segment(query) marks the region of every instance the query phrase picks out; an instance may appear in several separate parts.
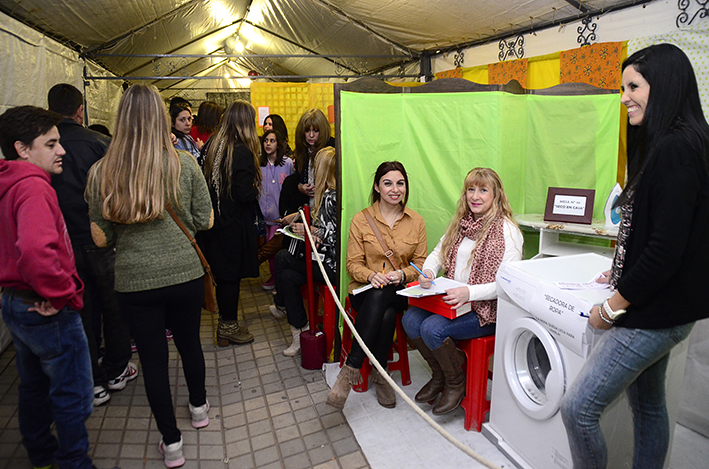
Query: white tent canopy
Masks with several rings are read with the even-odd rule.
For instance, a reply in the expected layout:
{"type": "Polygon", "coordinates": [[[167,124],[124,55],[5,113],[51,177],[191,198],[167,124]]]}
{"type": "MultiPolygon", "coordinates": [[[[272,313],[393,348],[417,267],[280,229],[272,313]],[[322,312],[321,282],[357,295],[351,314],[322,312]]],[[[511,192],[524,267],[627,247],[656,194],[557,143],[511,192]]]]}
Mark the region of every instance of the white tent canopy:
{"type": "MultiPolygon", "coordinates": [[[[388,0],[124,0],[65,0],[59,3],[40,0],[0,0],[0,10],[67,45],[84,56],[96,61],[118,77],[190,77],[202,75],[213,76],[216,67],[229,64],[232,76],[246,75],[250,71],[278,80],[295,81],[307,78],[331,78],[377,74],[418,76],[431,71],[419,69],[422,59],[449,51],[496,41],[502,38],[577,21],[584,17],[603,14],[647,2],[642,0],[388,0]],[[180,57],[155,58],[155,54],[175,54],[180,57]]],[[[161,90],[174,85],[175,80],[154,81],[161,90]]]]}

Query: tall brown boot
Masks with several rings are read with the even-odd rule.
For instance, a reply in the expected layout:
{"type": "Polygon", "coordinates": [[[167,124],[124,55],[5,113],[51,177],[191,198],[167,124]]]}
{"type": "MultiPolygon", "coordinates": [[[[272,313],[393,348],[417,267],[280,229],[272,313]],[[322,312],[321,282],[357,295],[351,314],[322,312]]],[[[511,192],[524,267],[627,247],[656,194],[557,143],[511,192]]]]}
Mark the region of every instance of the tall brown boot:
{"type": "Polygon", "coordinates": [[[376,367],[372,366],[372,381],[376,386],[376,391],[378,402],[380,405],[386,408],[394,408],[396,405],[396,396],[395,392],[391,386],[379,372],[376,367]]]}
{"type": "Polygon", "coordinates": [[[341,368],[336,381],[328,395],[326,403],[336,408],[342,409],[353,386],[361,383],[362,377],[359,369],[358,369],[345,365],[341,368]]]}
{"type": "Polygon", "coordinates": [[[425,343],[422,337],[410,340],[418,351],[419,351],[430,367],[432,371],[432,378],[419,391],[415,397],[415,401],[419,403],[426,403],[435,399],[444,388],[444,376],[441,368],[433,353],[425,343]]]}
{"type": "Polygon", "coordinates": [[[438,403],[433,407],[432,412],[435,415],[442,415],[450,412],[456,409],[460,404],[465,394],[466,380],[465,374],[462,368],[465,362],[465,354],[456,348],[454,341],[448,336],[441,346],[431,352],[440,364],[445,382],[444,392],[438,403]]]}

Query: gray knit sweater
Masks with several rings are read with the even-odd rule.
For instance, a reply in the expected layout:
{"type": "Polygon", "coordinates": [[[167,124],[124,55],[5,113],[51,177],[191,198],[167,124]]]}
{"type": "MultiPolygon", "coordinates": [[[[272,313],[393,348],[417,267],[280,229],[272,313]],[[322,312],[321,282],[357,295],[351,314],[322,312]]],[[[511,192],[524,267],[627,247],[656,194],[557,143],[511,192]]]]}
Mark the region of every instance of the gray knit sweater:
{"type": "MultiPolygon", "coordinates": [[[[88,193],[89,213],[91,222],[99,227],[106,236],[107,246],[116,246],[115,281],[115,289],[119,292],[132,292],[150,290],[187,282],[203,276],[204,272],[195,250],[168,212],[164,211],[162,219],[127,225],[114,223],[106,220],[101,216],[100,183],[96,182],[95,187],[90,187],[88,193]]],[[[175,212],[193,236],[195,232],[209,229],[212,218],[212,208],[208,189],[202,173],[193,157],[186,152],[178,151],[181,167],[179,182],[180,186],[179,207],[175,207],[175,212]]]]}

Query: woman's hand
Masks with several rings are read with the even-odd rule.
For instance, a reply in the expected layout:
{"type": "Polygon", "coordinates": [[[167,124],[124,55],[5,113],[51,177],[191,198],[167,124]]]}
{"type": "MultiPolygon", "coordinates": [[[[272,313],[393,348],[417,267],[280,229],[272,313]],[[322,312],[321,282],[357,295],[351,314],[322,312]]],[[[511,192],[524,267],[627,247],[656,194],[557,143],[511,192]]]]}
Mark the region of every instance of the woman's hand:
{"type": "Polygon", "coordinates": [[[419,275],[418,279],[419,283],[420,286],[425,289],[429,289],[431,287],[432,283],[432,278],[433,280],[435,274],[429,269],[424,270],[425,277],[424,275],[419,275]]]}
{"type": "Polygon", "coordinates": [[[275,220],[278,224],[282,226],[286,226],[292,223],[292,222],[298,214],[298,212],[295,212],[277,220],[275,220]]]}
{"type": "Polygon", "coordinates": [[[450,305],[452,309],[457,309],[465,303],[469,301],[469,289],[466,287],[458,287],[452,289],[446,290],[446,294],[443,298],[443,300],[446,304],[450,305]]]}
{"type": "Polygon", "coordinates": [[[52,316],[57,314],[59,310],[55,309],[50,302],[45,300],[41,302],[35,302],[35,306],[28,308],[28,311],[33,311],[38,313],[43,316],[52,316]]]}
{"type": "Polygon", "coordinates": [[[305,232],[304,225],[303,223],[293,223],[290,225],[293,233],[299,236],[305,236],[305,232]]]}
{"type": "Polygon", "coordinates": [[[388,274],[384,274],[380,272],[372,272],[368,278],[368,282],[375,288],[382,288],[392,283],[389,278],[393,273],[392,271],[388,274]]]}
{"type": "Polygon", "coordinates": [[[610,279],[610,270],[608,270],[604,272],[595,280],[597,283],[601,283],[608,284],[610,279]]]}
{"type": "Polygon", "coordinates": [[[314,184],[301,184],[299,183],[297,187],[300,192],[307,196],[312,197],[314,196],[314,184]]]}
{"type": "Polygon", "coordinates": [[[204,144],[204,143],[201,139],[197,138],[195,141],[196,145],[199,150],[201,150],[204,144]]]}
{"type": "Polygon", "coordinates": [[[594,329],[598,329],[605,330],[609,329],[613,326],[607,322],[600,317],[601,311],[602,306],[598,305],[593,307],[592,307],[589,319],[589,323],[594,329]]]}

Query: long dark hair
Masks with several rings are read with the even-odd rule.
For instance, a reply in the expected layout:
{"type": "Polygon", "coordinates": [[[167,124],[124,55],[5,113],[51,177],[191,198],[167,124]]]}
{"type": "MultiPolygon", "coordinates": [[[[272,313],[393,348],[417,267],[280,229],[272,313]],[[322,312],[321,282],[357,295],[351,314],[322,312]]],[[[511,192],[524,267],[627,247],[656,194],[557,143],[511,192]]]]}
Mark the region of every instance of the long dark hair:
{"type": "Polygon", "coordinates": [[[198,131],[202,133],[214,133],[219,124],[224,111],[224,109],[217,103],[210,101],[205,101],[200,104],[195,125],[198,131]]]}
{"type": "Polygon", "coordinates": [[[283,119],[280,115],[276,114],[269,114],[264,120],[264,122],[270,118],[272,123],[272,128],[280,132],[283,138],[284,144],[287,144],[289,139],[287,127],[283,119]]]}
{"type": "Polygon", "coordinates": [[[275,136],[277,144],[276,157],[274,162],[274,166],[280,166],[284,164],[285,155],[282,135],[274,127],[273,129],[266,131],[261,138],[261,150],[259,162],[260,166],[266,166],[268,162],[268,158],[264,150],[264,142],[267,136],[271,134],[275,136]]]}
{"type": "Polygon", "coordinates": [[[381,197],[379,192],[375,188],[378,184],[384,175],[391,171],[397,171],[401,172],[404,178],[406,189],[404,200],[401,203],[404,208],[407,203],[409,195],[409,182],[407,174],[403,164],[398,161],[390,161],[381,163],[375,172],[371,195],[370,196],[371,203],[373,204],[379,201],[381,197]]]}
{"type": "Polygon", "coordinates": [[[690,61],[682,50],[671,44],[658,44],[643,49],[633,54],[623,62],[622,71],[631,65],[650,85],[649,95],[642,122],[637,126],[628,125],[628,184],[616,202],[615,207],[627,203],[629,192],[638,185],[644,169],[655,154],[662,138],[671,133],[675,133],[689,143],[691,147],[704,154],[709,150],[709,126],[702,112],[696,77],[690,61]]]}

